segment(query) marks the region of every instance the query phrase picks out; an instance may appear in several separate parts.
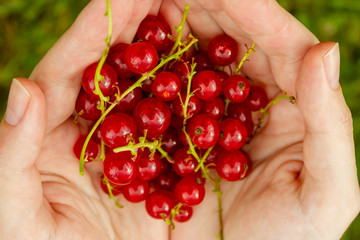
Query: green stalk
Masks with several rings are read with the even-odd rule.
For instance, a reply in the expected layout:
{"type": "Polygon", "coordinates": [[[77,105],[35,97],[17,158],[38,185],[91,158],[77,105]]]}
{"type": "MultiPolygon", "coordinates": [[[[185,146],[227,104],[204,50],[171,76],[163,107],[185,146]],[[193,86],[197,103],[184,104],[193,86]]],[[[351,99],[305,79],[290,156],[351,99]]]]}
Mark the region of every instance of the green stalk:
{"type": "Polygon", "coordinates": [[[184,27],[186,20],[189,9],[190,8],[188,4],[186,4],[185,7],[181,22],[180,22],[179,26],[175,27],[176,32],[178,32],[177,38],[174,45],[169,54],[169,56],[173,55],[175,51],[181,43],[181,39],[184,28],[184,27]]]}
{"type": "Polygon", "coordinates": [[[255,46],[255,42],[253,42],[252,47],[248,49],[243,58],[239,64],[236,70],[235,74],[240,74],[240,70],[242,66],[248,57],[252,52],[255,52],[254,48],[255,46]]]}

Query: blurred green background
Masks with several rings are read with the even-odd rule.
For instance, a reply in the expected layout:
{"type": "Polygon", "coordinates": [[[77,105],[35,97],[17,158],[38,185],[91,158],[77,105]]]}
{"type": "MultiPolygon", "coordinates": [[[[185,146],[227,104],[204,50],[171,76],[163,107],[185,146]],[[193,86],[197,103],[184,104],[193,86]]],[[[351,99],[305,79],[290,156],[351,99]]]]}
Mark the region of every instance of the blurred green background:
{"type": "MultiPolygon", "coordinates": [[[[56,1],[50,0],[0,0],[0,116],[2,116],[5,110],[9,86],[12,78],[16,76],[28,77],[36,64],[61,35],[65,32],[88,1],[84,0],[60,0],[56,1]]],[[[279,0],[278,2],[306,26],[322,41],[336,41],[340,43],[341,53],[341,84],[348,104],[353,114],[354,122],[354,134],[356,145],[356,154],[359,167],[360,165],[360,91],[360,0],[279,0]]],[[[342,240],[350,240],[360,239],[360,216],[353,223],[343,237],[342,240]]]]}

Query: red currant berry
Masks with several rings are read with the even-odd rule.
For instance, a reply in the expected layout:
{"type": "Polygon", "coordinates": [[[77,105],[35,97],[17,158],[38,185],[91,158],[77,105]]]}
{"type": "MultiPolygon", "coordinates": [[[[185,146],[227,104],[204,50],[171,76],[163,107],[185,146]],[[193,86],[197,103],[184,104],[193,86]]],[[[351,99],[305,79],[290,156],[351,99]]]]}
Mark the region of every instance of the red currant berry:
{"type": "MultiPolygon", "coordinates": [[[[118,105],[118,108],[120,112],[124,112],[128,113],[132,111],[136,105],[142,98],[142,92],[141,88],[138,87],[136,88],[121,99],[118,105]]],[[[134,81],[127,79],[121,79],[119,82],[119,87],[120,93],[124,92],[130,87],[134,84],[134,81]]]]}
{"type": "Polygon", "coordinates": [[[179,141],[177,130],[173,127],[169,127],[164,134],[162,140],[161,139],[162,145],[161,143],[161,148],[165,151],[170,155],[172,156],[181,146],[180,139],[179,141]]]}
{"type": "Polygon", "coordinates": [[[171,210],[175,205],[176,204],[171,193],[166,191],[161,190],[157,190],[155,191],[149,195],[145,202],[146,209],[149,215],[154,218],[159,219],[161,219],[166,218],[170,216],[171,210]]]}
{"type": "Polygon", "coordinates": [[[195,169],[198,163],[196,159],[192,155],[187,153],[188,149],[189,148],[182,148],[175,152],[175,153],[173,157],[173,168],[176,173],[181,176],[195,176],[196,174],[195,169]]]}
{"type": "Polygon", "coordinates": [[[192,142],[196,145],[201,149],[207,149],[215,145],[219,139],[220,132],[218,122],[211,117],[211,116],[207,114],[202,114],[195,116],[190,122],[188,126],[188,131],[189,135],[192,140],[192,142]]]}
{"type": "Polygon", "coordinates": [[[180,178],[175,172],[170,170],[162,173],[156,178],[152,181],[152,186],[156,189],[161,189],[171,191],[175,188],[175,186],[180,179],[180,178]]]}
{"type": "Polygon", "coordinates": [[[101,115],[101,110],[96,107],[100,104],[100,100],[98,96],[94,97],[94,96],[87,93],[83,90],[81,90],[76,101],[75,108],[76,111],[83,119],[88,120],[97,120],[101,115]]]}
{"type": "Polygon", "coordinates": [[[233,150],[241,148],[246,142],[247,136],[247,130],[243,123],[239,120],[234,118],[226,118],[220,125],[220,137],[219,142],[220,146],[227,150],[233,150]]]}
{"type": "MultiPolygon", "coordinates": [[[[214,148],[210,151],[209,155],[206,157],[205,161],[205,165],[209,167],[207,168],[215,168],[216,159],[219,154],[225,150],[219,146],[221,145],[217,144],[216,144],[214,148]]],[[[208,149],[200,149],[199,154],[200,157],[202,157],[206,154],[207,150],[208,149]]]]}
{"type": "Polygon", "coordinates": [[[187,62],[182,61],[178,61],[174,63],[173,63],[170,68],[169,71],[170,71],[176,74],[179,78],[181,82],[181,87],[184,91],[185,90],[187,89],[188,81],[188,75],[190,74],[191,68],[190,64],[187,62]]]}
{"type": "MultiPolygon", "coordinates": [[[[97,158],[99,151],[99,145],[97,145],[91,138],[88,143],[87,147],[85,151],[85,157],[84,155],[85,160],[85,164],[86,162],[90,162],[93,160],[97,158]]],[[[80,158],[82,149],[86,139],[86,136],[80,136],[75,143],[73,149],[73,151],[75,155],[79,160],[80,158]]]]}
{"type": "MultiPolygon", "coordinates": [[[[192,117],[196,115],[200,112],[201,108],[201,101],[198,97],[194,96],[192,96],[189,98],[189,102],[187,108],[187,115],[192,117]]],[[[183,108],[181,104],[180,98],[176,98],[173,102],[173,113],[177,115],[178,116],[183,117],[183,108]]],[[[182,102],[185,102],[186,96],[186,92],[181,92],[181,96],[182,102]]]]}
{"type": "Polygon", "coordinates": [[[240,120],[245,126],[247,130],[247,135],[248,137],[251,136],[254,130],[254,124],[252,118],[252,116],[250,110],[246,107],[244,103],[237,104],[235,103],[229,103],[227,111],[228,116],[240,120]]]}
{"type": "MultiPolygon", "coordinates": [[[[105,194],[109,195],[109,191],[107,186],[105,182],[104,181],[104,176],[102,176],[100,180],[100,184],[101,188],[105,194]]],[[[121,194],[121,187],[114,186],[110,186],[112,187],[111,191],[112,191],[113,196],[117,196],[117,195],[121,194]]]]}
{"type": "Polygon", "coordinates": [[[217,158],[216,163],[216,170],[220,177],[228,181],[236,181],[244,178],[248,169],[248,165],[246,156],[240,151],[238,150],[232,150],[230,151],[225,151],[220,154],[217,158]]]}
{"type": "Polygon", "coordinates": [[[192,216],[193,212],[193,208],[188,206],[182,205],[180,208],[178,213],[176,214],[174,219],[178,222],[185,222],[189,220],[192,216]]]}
{"type": "Polygon", "coordinates": [[[171,113],[169,107],[163,102],[155,98],[145,98],[138,103],[133,112],[133,116],[137,126],[140,133],[144,133],[145,130],[147,130],[147,136],[150,138],[154,138],[158,137],[166,131],[170,124],[171,120],[171,113]]]}
{"type": "Polygon", "coordinates": [[[231,75],[223,84],[223,90],[225,97],[234,103],[239,103],[244,101],[247,97],[249,93],[250,87],[249,82],[247,78],[241,75],[231,75]]]}
{"type": "Polygon", "coordinates": [[[128,46],[125,52],[125,62],[129,69],[133,72],[139,74],[143,74],[149,72],[155,68],[157,64],[158,60],[158,56],[157,52],[155,48],[152,44],[145,42],[137,42],[139,43],[134,43],[128,46]]]}
{"type": "Polygon", "coordinates": [[[138,178],[144,180],[148,181],[153,179],[159,175],[161,171],[161,167],[162,163],[158,154],[156,153],[151,154],[150,150],[148,148],[144,148],[146,149],[140,150],[138,152],[136,161],[138,162],[139,168],[138,178]]]}
{"type": "Polygon", "coordinates": [[[223,71],[218,71],[220,72],[216,72],[219,77],[220,77],[221,83],[224,83],[226,79],[227,80],[229,78],[229,74],[227,72],[223,71]]]}
{"type": "Polygon", "coordinates": [[[157,16],[149,15],[140,23],[140,25],[137,31],[137,37],[142,41],[151,43],[158,51],[161,51],[165,49],[171,44],[171,40],[167,36],[171,34],[171,29],[169,25],[161,18],[157,16]]]}
{"type": "Polygon", "coordinates": [[[108,115],[105,119],[100,128],[101,137],[105,144],[112,148],[115,148],[127,145],[129,142],[135,138],[137,134],[137,130],[135,122],[132,117],[127,114],[123,113],[113,113],[115,114],[108,115]]]}
{"type": "MultiPolygon", "coordinates": [[[[103,80],[99,82],[99,86],[101,91],[104,96],[110,96],[114,93],[116,84],[117,84],[117,75],[114,69],[109,65],[108,64],[104,63],[100,72],[101,75],[104,76],[103,80]]],[[[85,91],[89,94],[95,97],[99,97],[94,93],[95,89],[95,80],[94,82],[95,73],[98,63],[96,62],[87,67],[84,72],[82,78],[82,85],[85,91]]]]}
{"type": "Polygon", "coordinates": [[[192,206],[200,204],[203,200],[205,196],[205,188],[203,183],[198,184],[200,183],[197,182],[197,178],[193,177],[185,177],[179,181],[176,186],[174,192],[176,198],[179,202],[183,203],[188,206],[192,206]]]}
{"type": "Polygon", "coordinates": [[[217,97],[204,102],[203,100],[202,104],[202,108],[200,112],[209,114],[213,119],[217,120],[221,120],[224,114],[225,110],[225,104],[223,99],[219,97],[217,97]]]}
{"type": "Polygon", "coordinates": [[[112,185],[119,186],[126,185],[130,183],[136,178],[138,171],[138,167],[136,162],[132,160],[132,156],[130,151],[115,153],[108,153],[103,163],[103,168],[104,174],[112,185]]]}
{"type": "Polygon", "coordinates": [[[222,89],[222,86],[220,78],[216,73],[215,71],[210,70],[206,70],[200,72],[196,74],[192,82],[192,88],[195,92],[196,96],[203,100],[208,100],[217,97],[220,93],[222,89]]]}
{"type": "Polygon", "coordinates": [[[207,53],[211,61],[216,65],[220,66],[224,66],[229,65],[234,62],[238,54],[238,46],[235,40],[229,36],[225,34],[214,37],[210,42],[207,49],[207,53]]]}
{"type": "Polygon", "coordinates": [[[265,108],[269,101],[268,97],[264,89],[260,86],[256,85],[252,85],[250,88],[250,92],[248,98],[244,101],[244,105],[251,111],[257,111],[261,109],[261,108],[265,108]]]}
{"type": "Polygon", "coordinates": [[[123,79],[132,78],[135,74],[132,72],[130,70],[126,65],[124,57],[125,51],[129,45],[130,44],[120,43],[110,48],[109,54],[106,60],[106,64],[107,63],[114,68],[113,69],[117,72],[118,78],[123,79]]]}
{"type": "Polygon", "coordinates": [[[213,64],[209,58],[206,53],[199,53],[194,56],[194,62],[196,62],[196,65],[195,70],[198,72],[206,70],[210,70],[214,69],[214,65],[213,64]]]}
{"type": "Polygon", "coordinates": [[[178,93],[180,92],[181,88],[181,83],[177,75],[171,72],[165,71],[162,72],[158,74],[157,74],[152,84],[152,91],[155,96],[159,99],[163,101],[171,101],[178,97],[178,93]]]}
{"type": "Polygon", "coordinates": [[[122,193],[125,198],[130,202],[139,202],[144,200],[148,197],[150,190],[148,182],[143,180],[137,179],[136,179],[129,184],[123,187],[122,188],[122,193]]]}

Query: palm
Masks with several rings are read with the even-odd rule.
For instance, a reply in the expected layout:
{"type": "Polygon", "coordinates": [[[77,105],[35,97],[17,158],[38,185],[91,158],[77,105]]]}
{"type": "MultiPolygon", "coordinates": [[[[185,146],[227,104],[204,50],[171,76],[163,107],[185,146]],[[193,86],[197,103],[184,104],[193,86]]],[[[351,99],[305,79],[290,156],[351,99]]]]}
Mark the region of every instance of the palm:
{"type": "MultiPolygon", "coordinates": [[[[38,191],[45,199],[41,209],[42,222],[46,223],[49,231],[60,237],[73,236],[73,239],[144,239],[169,239],[169,228],[161,221],[152,219],[146,214],[144,203],[128,204],[121,196],[119,201],[126,206],[123,210],[116,208],[111,200],[100,191],[98,175],[101,171],[101,163],[89,163],[85,177],[78,175],[78,161],[71,152],[73,144],[79,134],[79,129],[70,121],[66,121],[72,112],[80,84],[81,73],[85,67],[99,58],[104,47],[102,40],[106,33],[105,4],[99,1],[93,1],[74,26],[38,66],[31,76],[43,90],[48,104],[48,133],[37,161],[37,167],[41,175],[42,187],[38,191]],[[62,48],[73,57],[62,54],[62,48]],[[59,56],[67,56],[66,59],[58,59],[59,56]]],[[[270,115],[264,128],[254,137],[247,148],[254,165],[252,172],[246,179],[240,182],[222,184],[223,200],[224,232],[227,239],[241,239],[250,236],[257,239],[263,239],[271,231],[286,239],[294,235],[294,226],[299,226],[304,236],[314,232],[303,211],[307,201],[308,185],[304,186],[303,153],[304,124],[298,107],[284,101],[271,108],[270,115]]],[[[270,32],[278,31],[284,41],[289,36],[282,36],[285,24],[276,27],[262,26],[263,22],[244,24],[245,19],[237,25],[232,20],[237,18],[235,12],[227,7],[229,18],[221,11],[216,11],[218,4],[214,1],[197,1],[206,3],[201,6],[196,2],[190,3],[189,24],[204,44],[212,37],[224,31],[240,42],[251,44],[250,35],[256,42],[267,43],[265,47],[257,49],[257,54],[251,56],[242,70],[252,79],[265,85],[271,98],[281,91],[278,86],[295,96],[295,82],[306,47],[310,47],[318,41],[307,30],[301,35],[307,37],[301,53],[297,50],[292,56],[281,56],[272,35],[261,35],[266,27],[271,28],[270,32]],[[207,23],[209,28],[204,31],[203,23],[207,23]],[[203,6],[209,6],[209,12],[204,11],[203,6]],[[274,52],[274,57],[268,54],[274,52]],[[245,28],[240,30],[239,25],[245,28]],[[274,45],[267,44],[272,41],[274,45]],[[291,80],[286,81],[285,76],[291,80]]],[[[114,26],[113,39],[117,42],[130,42],[141,19],[150,12],[155,14],[160,10],[173,26],[179,23],[183,1],[164,1],[160,7],[160,0],[153,3],[132,1],[124,4],[117,0],[112,6],[114,17],[114,26]],[[169,18],[176,15],[177,19],[169,18]]],[[[176,229],[171,235],[171,239],[213,239],[218,232],[218,219],[216,194],[211,193],[212,187],[208,182],[207,195],[203,203],[195,209],[195,214],[190,222],[176,225],[176,229]]],[[[238,3],[250,15],[255,12],[260,16],[265,14],[259,7],[238,3]]],[[[293,45],[287,44],[284,51],[292,51],[293,45]]],[[[281,237],[272,236],[275,240],[281,237]]],[[[242,52],[246,46],[242,45],[242,52]]]]}

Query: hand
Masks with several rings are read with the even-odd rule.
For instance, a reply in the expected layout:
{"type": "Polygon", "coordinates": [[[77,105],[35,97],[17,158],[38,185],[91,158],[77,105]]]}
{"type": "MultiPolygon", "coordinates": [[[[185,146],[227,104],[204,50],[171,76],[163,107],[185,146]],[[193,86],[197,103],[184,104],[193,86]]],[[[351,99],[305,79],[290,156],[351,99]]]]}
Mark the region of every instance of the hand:
{"type": "MultiPolygon", "coordinates": [[[[190,1],[189,25],[204,44],[214,36],[224,31],[242,43],[257,42],[256,54],[251,55],[243,70],[251,79],[266,84],[269,95],[274,97],[281,89],[297,97],[298,102],[295,106],[283,101],[272,108],[266,126],[252,141],[248,149],[254,164],[254,169],[247,179],[240,182],[223,184],[224,234],[226,239],[294,239],[339,238],[359,210],[359,189],[357,181],[353,143],[351,117],[342,95],[340,88],[336,87],[339,65],[336,46],[332,43],[317,44],[317,39],[297,21],[272,1],[242,1],[190,1]],[[325,71],[325,62],[329,63],[329,68],[325,71]]],[[[75,239],[169,239],[169,228],[162,222],[148,217],[143,204],[126,204],[125,209],[117,209],[99,187],[96,162],[89,166],[84,177],[78,175],[78,161],[72,153],[72,147],[81,130],[69,121],[80,86],[82,72],[86,66],[99,59],[104,48],[107,20],[103,15],[105,11],[105,0],[93,0],[80,15],[72,27],[57,43],[37,66],[30,77],[34,82],[24,79],[15,80],[11,88],[8,109],[0,127],[0,178],[4,184],[0,193],[0,239],[42,239],[46,238],[75,239]]],[[[179,23],[185,2],[180,1],[113,1],[114,29],[113,42],[130,42],[141,20],[149,13],[156,14],[161,11],[173,27],[179,23]]],[[[211,193],[212,186],[208,186],[207,196],[189,223],[178,224],[170,239],[214,239],[218,231],[217,203],[216,195],[211,193]]]]}

